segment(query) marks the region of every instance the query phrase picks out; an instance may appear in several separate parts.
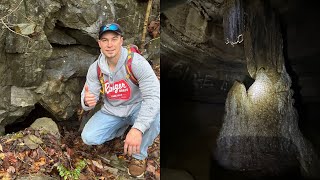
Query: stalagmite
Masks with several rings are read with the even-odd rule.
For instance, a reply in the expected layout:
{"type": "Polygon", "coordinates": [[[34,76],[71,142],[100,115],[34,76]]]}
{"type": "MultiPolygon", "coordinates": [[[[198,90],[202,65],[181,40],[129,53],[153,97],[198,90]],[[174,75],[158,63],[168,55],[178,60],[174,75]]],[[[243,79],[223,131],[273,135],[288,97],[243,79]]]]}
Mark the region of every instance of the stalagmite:
{"type": "MultiPolygon", "coordinates": [[[[296,168],[300,169],[302,175],[308,177],[318,177],[317,170],[318,157],[314,151],[312,146],[303,136],[298,127],[298,115],[296,110],[293,105],[294,101],[292,97],[293,93],[291,89],[291,79],[285,69],[282,42],[279,23],[275,14],[265,1],[252,1],[245,3],[245,11],[247,15],[244,36],[244,42],[245,56],[247,60],[247,66],[250,76],[256,80],[248,89],[240,82],[235,82],[233,86],[230,90],[226,101],[224,121],[217,142],[217,150],[215,156],[218,162],[227,169],[238,171],[243,171],[252,176],[281,176],[284,174],[297,173],[296,168]]],[[[232,32],[229,28],[235,26],[228,26],[227,30],[232,32]]]]}

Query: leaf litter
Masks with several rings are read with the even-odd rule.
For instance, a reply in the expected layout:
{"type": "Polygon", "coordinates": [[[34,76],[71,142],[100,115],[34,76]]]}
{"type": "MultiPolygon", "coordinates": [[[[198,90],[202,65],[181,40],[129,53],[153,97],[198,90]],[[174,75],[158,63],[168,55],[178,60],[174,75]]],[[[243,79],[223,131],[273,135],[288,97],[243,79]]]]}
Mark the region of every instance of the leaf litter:
{"type": "MultiPolygon", "coordinates": [[[[59,175],[59,171],[57,167],[65,167],[63,175],[73,171],[79,175],[77,176],[70,175],[68,179],[75,179],[76,176],[81,180],[97,179],[102,180],[108,179],[112,180],[129,179],[135,179],[128,175],[126,167],[131,158],[123,154],[123,139],[118,138],[97,146],[91,146],[85,145],[81,139],[81,136],[77,129],[59,128],[63,131],[60,139],[50,133],[42,134],[30,127],[16,133],[4,135],[0,137],[0,179],[15,179],[27,175],[40,174],[57,179],[64,179],[59,175]],[[85,161],[85,166],[82,170],[77,169],[77,163],[85,161]]],[[[160,136],[158,136],[148,150],[149,156],[147,160],[147,169],[143,179],[157,180],[160,179],[160,136]]]]}

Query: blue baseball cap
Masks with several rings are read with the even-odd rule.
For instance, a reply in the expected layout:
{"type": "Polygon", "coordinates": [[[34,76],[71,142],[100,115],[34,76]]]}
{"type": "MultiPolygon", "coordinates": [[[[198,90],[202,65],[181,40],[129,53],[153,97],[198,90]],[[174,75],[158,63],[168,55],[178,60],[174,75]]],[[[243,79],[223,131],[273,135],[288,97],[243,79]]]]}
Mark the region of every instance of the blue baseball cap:
{"type": "Polygon", "coordinates": [[[99,39],[101,39],[101,37],[105,32],[110,31],[116,32],[118,34],[122,36],[122,31],[119,25],[120,24],[114,23],[109,23],[111,24],[104,25],[100,27],[99,35],[99,39]]]}

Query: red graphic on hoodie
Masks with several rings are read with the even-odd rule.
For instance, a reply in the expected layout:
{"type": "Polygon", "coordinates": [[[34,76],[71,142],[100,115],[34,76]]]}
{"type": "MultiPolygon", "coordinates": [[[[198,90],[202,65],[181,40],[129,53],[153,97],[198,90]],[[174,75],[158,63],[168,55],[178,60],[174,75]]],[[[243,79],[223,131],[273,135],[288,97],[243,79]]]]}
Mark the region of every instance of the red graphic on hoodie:
{"type": "Polygon", "coordinates": [[[107,80],[105,83],[105,94],[108,99],[117,100],[126,100],[130,99],[131,91],[131,89],[127,82],[125,80],[121,80],[110,84],[107,80]]]}

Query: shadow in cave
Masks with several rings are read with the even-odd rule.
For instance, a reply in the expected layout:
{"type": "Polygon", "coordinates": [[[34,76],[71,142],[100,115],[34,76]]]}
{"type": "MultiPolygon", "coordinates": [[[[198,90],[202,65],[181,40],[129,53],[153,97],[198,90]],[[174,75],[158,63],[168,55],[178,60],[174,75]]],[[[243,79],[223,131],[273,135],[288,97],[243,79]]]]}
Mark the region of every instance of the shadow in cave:
{"type": "Polygon", "coordinates": [[[46,117],[50,118],[57,123],[59,129],[61,134],[62,132],[62,136],[64,131],[61,131],[61,128],[64,127],[64,129],[72,129],[70,128],[76,129],[79,127],[80,123],[77,119],[77,115],[75,112],[74,114],[70,119],[63,121],[58,121],[52,113],[51,113],[44,108],[40,103],[36,103],[34,108],[26,117],[22,117],[16,120],[15,123],[5,126],[5,133],[8,134],[17,132],[29,127],[35,120],[39,118],[46,117]]]}
{"type": "MultiPolygon", "coordinates": [[[[168,57],[161,57],[161,129],[166,133],[161,134],[161,143],[166,145],[161,147],[161,168],[176,169],[177,174],[182,171],[193,176],[194,179],[209,179],[210,173],[210,163],[211,151],[215,146],[215,142],[221,125],[224,112],[224,102],[221,101],[225,98],[231,83],[224,80],[208,79],[209,75],[204,69],[187,66],[183,68],[173,65],[168,65],[167,62],[171,62],[168,57]]],[[[167,172],[163,171],[163,176],[169,179],[167,172]]],[[[178,178],[183,180],[183,177],[178,178]]]]}
{"type": "Polygon", "coordinates": [[[164,57],[161,57],[161,127],[163,132],[161,135],[161,143],[166,145],[161,147],[161,167],[165,172],[164,176],[169,180],[180,175],[177,174],[187,174],[193,177],[193,172],[189,169],[192,157],[190,151],[192,148],[191,143],[196,141],[196,135],[192,130],[193,127],[192,122],[195,118],[192,112],[194,105],[193,103],[187,103],[185,98],[193,92],[192,80],[191,79],[192,74],[185,72],[185,67],[181,66],[173,68],[164,61],[164,57]],[[181,76],[182,77],[175,76],[175,72],[181,75],[180,73],[188,73],[181,76]]]}
{"type": "MultiPolygon", "coordinates": [[[[302,94],[302,85],[298,82],[302,82],[304,80],[300,80],[299,73],[294,70],[293,64],[293,60],[288,57],[288,42],[287,25],[285,22],[281,22],[281,32],[283,36],[283,51],[285,63],[285,67],[288,73],[291,78],[292,83],[291,88],[294,92],[293,96],[294,102],[293,106],[294,106],[298,114],[298,122],[299,128],[301,132],[311,143],[316,150],[317,154],[319,155],[320,146],[320,142],[316,138],[320,135],[315,127],[319,127],[318,120],[317,122],[318,117],[315,112],[317,112],[317,107],[319,107],[319,103],[310,103],[302,94]]],[[[313,59],[315,55],[310,55],[302,58],[313,59]]],[[[311,74],[314,73],[314,69],[306,70],[303,71],[307,71],[311,74]]],[[[317,67],[317,64],[312,65],[317,67]]],[[[302,66],[300,64],[295,66],[302,66]]],[[[307,86],[303,88],[308,88],[307,86]]],[[[309,65],[305,66],[308,67],[309,65]]],[[[301,61],[303,60],[298,60],[301,61]]]]}
{"type": "Polygon", "coordinates": [[[56,118],[49,112],[39,103],[37,103],[36,102],[35,107],[26,117],[22,117],[16,120],[15,123],[7,125],[5,128],[5,132],[6,134],[10,133],[14,133],[29,127],[36,119],[43,117],[47,117],[52,119],[56,122],[56,118]]]}
{"type": "Polygon", "coordinates": [[[304,107],[302,103],[301,87],[299,84],[299,79],[298,75],[294,70],[292,67],[290,60],[288,56],[288,49],[287,30],[287,26],[285,22],[281,21],[280,24],[281,32],[283,39],[283,53],[285,64],[285,68],[291,79],[291,88],[293,91],[294,92],[292,98],[294,99],[294,103],[293,105],[294,107],[297,111],[299,117],[298,120],[299,127],[302,133],[305,134],[304,131],[304,126],[306,119],[306,115],[304,107]]]}
{"type": "Polygon", "coordinates": [[[255,79],[251,78],[250,76],[246,75],[244,78],[243,82],[242,82],[246,88],[246,90],[248,90],[250,86],[254,83],[255,79]]]}

